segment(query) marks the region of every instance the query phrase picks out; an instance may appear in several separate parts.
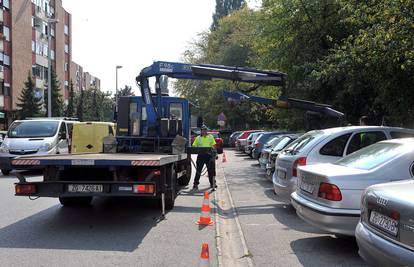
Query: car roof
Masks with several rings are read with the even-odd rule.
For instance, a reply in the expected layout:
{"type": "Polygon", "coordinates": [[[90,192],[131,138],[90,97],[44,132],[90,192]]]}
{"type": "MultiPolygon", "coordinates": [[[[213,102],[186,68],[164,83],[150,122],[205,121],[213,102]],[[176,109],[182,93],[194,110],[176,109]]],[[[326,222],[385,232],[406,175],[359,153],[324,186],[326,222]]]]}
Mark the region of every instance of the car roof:
{"type": "Polygon", "coordinates": [[[348,126],[344,127],[340,127],[330,128],[318,130],[310,131],[312,132],[321,131],[327,134],[332,134],[341,132],[345,132],[359,130],[395,130],[406,131],[410,131],[414,132],[414,130],[412,129],[398,127],[380,126],[348,126]]]}

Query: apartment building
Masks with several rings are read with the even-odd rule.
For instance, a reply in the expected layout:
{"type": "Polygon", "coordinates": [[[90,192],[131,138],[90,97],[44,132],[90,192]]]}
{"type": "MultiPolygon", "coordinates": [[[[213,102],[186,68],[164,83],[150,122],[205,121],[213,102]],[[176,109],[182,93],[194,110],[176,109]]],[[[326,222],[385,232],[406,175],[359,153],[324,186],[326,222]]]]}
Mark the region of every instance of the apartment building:
{"type": "Polygon", "coordinates": [[[93,88],[100,90],[101,89],[100,84],[100,79],[92,75],[88,72],[84,72],[84,70],[82,66],[72,61],[71,63],[71,67],[72,81],[74,86],[74,90],[75,92],[79,92],[82,90],[93,88]]]}
{"type": "Polygon", "coordinates": [[[60,85],[61,94],[67,104],[69,93],[69,86],[71,79],[74,83],[76,90],[87,89],[92,85],[100,90],[100,80],[84,71],[82,67],[72,61],[72,28],[71,15],[62,7],[62,0],[0,0],[0,124],[0,128],[4,128],[15,119],[17,114],[16,110],[19,97],[30,72],[35,83],[35,94],[43,100],[48,82],[48,55],[49,49],[53,67],[60,85]],[[49,48],[48,33],[51,35],[51,44],[49,48]]]}

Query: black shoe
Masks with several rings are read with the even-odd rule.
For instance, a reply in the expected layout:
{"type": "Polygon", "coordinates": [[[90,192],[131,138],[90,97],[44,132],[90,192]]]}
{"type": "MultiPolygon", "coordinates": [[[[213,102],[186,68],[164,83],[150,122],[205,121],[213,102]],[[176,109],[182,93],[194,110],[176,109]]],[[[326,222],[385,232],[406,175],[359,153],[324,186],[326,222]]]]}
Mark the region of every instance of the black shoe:
{"type": "Polygon", "coordinates": [[[194,185],[193,188],[193,190],[197,190],[198,189],[198,185],[194,185]]]}
{"type": "Polygon", "coordinates": [[[213,185],[215,186],[211,185],[210,184],[210,188],[217,188],[217,184],[213,185]]]}

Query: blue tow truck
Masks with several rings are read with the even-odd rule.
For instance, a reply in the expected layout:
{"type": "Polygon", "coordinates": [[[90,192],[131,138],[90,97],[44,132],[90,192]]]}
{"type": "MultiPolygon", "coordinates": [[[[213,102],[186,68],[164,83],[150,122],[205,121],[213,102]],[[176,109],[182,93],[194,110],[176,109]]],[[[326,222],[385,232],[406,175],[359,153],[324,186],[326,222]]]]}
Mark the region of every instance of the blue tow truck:
{"type": "Polygon", "coordinates": [[[191,153],[202,153],[190,147],[190,126],[191,106],[187,99],[169,96],[165,91],[168,78],[202,80],[220,79],[270,86],[284,86],[286,74],[280,72],[225,66],[201,64],[190,64],[167,62],[156,62],[142,70],[136,79],[142,96],[122,97],[117,101],[118,110],[117,115],[117,134],[108,145],[113,147],[102,153],[66,154],[42,156],[24,156],[13,159],[12,164],[15,169],[28,169],[39,168],[43,169],[43,180],[38,182],[27,181],[23,173],[15,173],[20,182],[15,184],[15,196],[44,197],[58,197],[61,204],[67,206],[79,206],[91,204],[93,197],[99,196],[132,196],[158,199],[164,215],[166,209],[172,209],[179,186],[184,186],[189,183],[191,176],[191,153]],[[151,90],[149,80],[155,78],[155,90],[151,90]]]}

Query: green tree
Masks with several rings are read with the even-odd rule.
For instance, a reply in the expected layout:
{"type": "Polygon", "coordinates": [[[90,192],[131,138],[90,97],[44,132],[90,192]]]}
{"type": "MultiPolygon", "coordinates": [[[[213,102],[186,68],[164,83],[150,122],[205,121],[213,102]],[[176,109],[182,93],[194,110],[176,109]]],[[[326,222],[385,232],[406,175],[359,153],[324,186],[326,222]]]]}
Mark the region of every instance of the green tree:
{"type": "Polygon", "coordinates": [[[41,113],[41,109],[42,103],[41,105],[40,98],[35,97],[35,85],[32,78],[30,71],[28,74],[27,80],[24,84],[24,87],[21,93],[20,97],[18,97],[18,99],[19,103],[17,103],[18,111],[18,116],[22,119],[29,117],[36,117],[40,115],[41,113]]]}
{"type": "Polygon", "coordinates": [[[69,95],[68,104],[66,108],[66,116],[69,117],[73,117],[75,114],[75,102],[74,104],[75,99],[75,95],[73,86],[73,82],[71,79],[69,90],[69,95]]]}
{"type": "MultiPolygon", "coordinates": [[[[60,92],[60,83],[57,79],[57,76],[54,70],[52,68],[51,77],[51,103],[52,117],[59,117],[63,116],[64,112],[64,104],[61,93],[60,92]]],[[[48,113],[48,92],[46,89],[44,96],[44,101],[46,112],[46,116],[48,113]]]]}
{"type": "Polygon", "coordinates": [[[354,1],[348,1],[342,0],[340,12],[346,15],[345,21],[353,31],[342,42],[338,43],[330,53],[314,67],[314,79],[319,83],[329,84],[331,88],[335,88],[336,98],[343,109],[347,111],[348,118],[353,122],[357,122],[359,116],[367,115],[377,124],[382,122],[384,118],[388,118],[388,122],[394,125],[413,126],[414,116],[414,94],[412,87],[414,80],[414,41],[412,37],[414,33],[414,10],[412,6],[412,1],[407,0],[395,1],[389,0],[381,1],[377,0],[368,2],[354,1]]]}
{"type": "Polygon", "coordinates": [[[133,90],[132,92],[132,87],[127,85],[125,85],[125,87],[120,90],[119,91],[119,95],[122,96],[133,96],[134,94],[133,90]]]}
{"type": "Polygon", "coordinates": [[[75,102],[79,108],[79,103],[83,103],[82,104],[81,114],[78,108],[78,118],[82,118],[83,121],[113,121],[113,114],[114,100],[109,92],[104,93],[94,88],[90,88],[84,91],[79,94],[77,94],[75,98],[75,102]]]}
{"type": "Polygon", "coordinates": [[[211,30],[216,30],[219,24],[220,19],[227,16],[232,13],[232,12],[241,8],[246,2],[243,0],[216,0],[215,12],[213,14],[213,22],[211,26],[211,30]]]}

